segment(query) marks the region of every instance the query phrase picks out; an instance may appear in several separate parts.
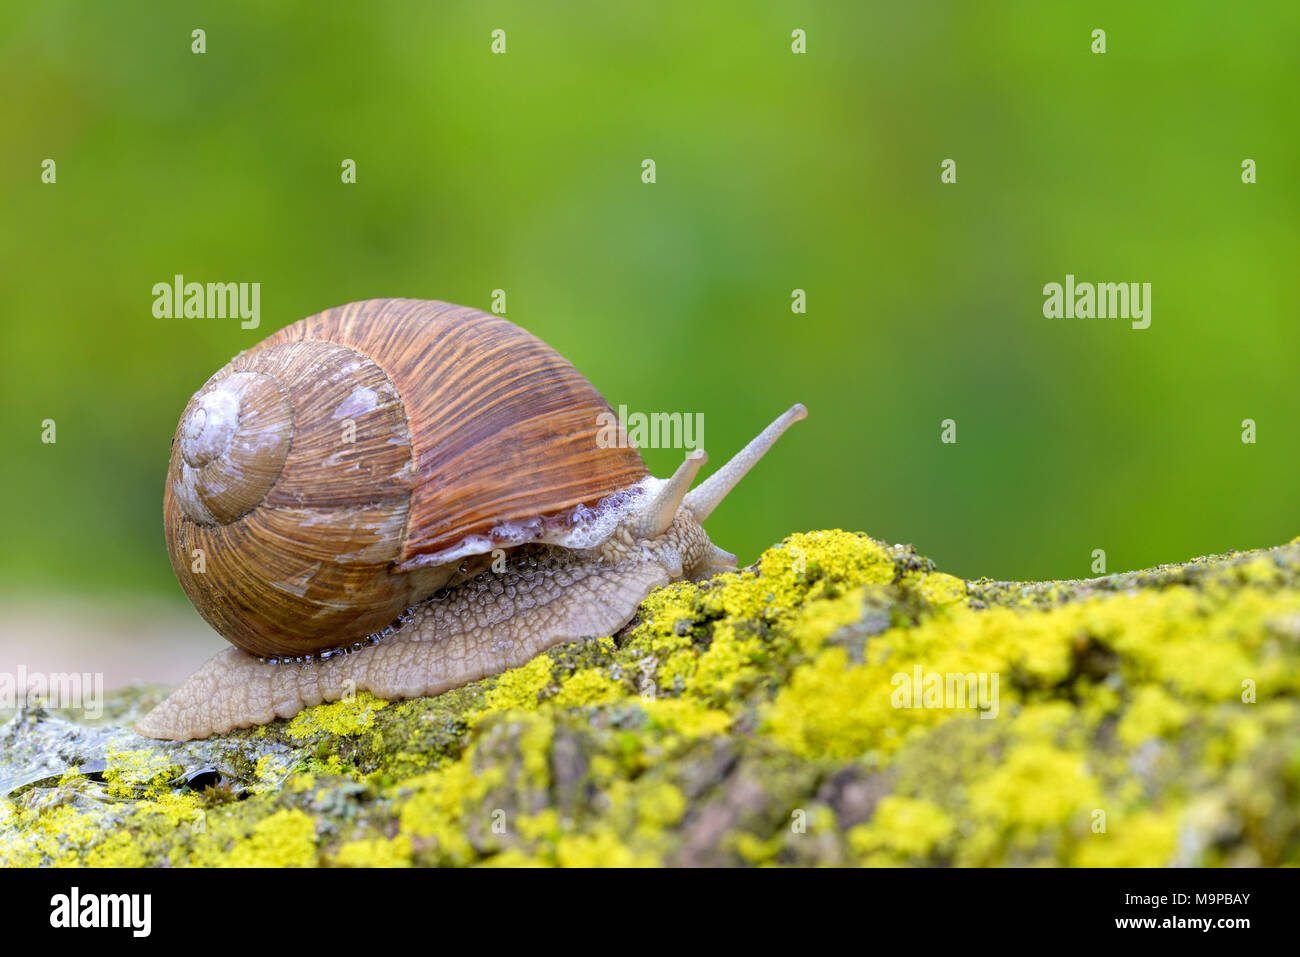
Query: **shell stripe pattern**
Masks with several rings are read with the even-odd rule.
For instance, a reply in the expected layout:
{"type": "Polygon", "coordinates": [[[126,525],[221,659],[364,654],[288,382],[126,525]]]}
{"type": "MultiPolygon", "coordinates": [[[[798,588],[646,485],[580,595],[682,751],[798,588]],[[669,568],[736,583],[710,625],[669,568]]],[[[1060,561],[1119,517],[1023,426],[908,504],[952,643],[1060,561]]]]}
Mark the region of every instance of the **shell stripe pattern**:
{"type": "Polygon", "coordinates": [[[405,404],[416,470],[407,535],[398,562],[413,565],[472,536],[486,535],[496,526],[558,515],[640,482],[649,472],[634,448],[602,448],[597,445],[598,414],[612,412],[609,402],[565,359],[547,344],[506,320],[467,307],[419,300],[379,299],[340,306],[292,324],[266,340],[266,345],[319,338],[360,351],[388,374],[405,404]]]}

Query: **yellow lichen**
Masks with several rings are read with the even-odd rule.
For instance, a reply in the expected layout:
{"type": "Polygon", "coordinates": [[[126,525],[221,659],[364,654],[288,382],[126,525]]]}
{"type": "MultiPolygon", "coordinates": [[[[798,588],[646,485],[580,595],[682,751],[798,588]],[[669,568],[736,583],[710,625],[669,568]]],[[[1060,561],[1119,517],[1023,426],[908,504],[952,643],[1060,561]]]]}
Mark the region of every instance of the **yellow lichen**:
{"type": "Polygon", "coordinates": [[[154,795],[182,772],[181,768],[175,764],[164,754],[147,750],[120,751],[111,749],[108,753],[108,765],[103,774],[109,794],[114,797],[126,798],[154,795]]]}
{"type": "Polygon", "coordinates": [[[550,658],[546,654],[535,658],[523,667],[509,670],[500,675],[484,697],[483,714],[514,709],[532,709],[537,707],[539,695],[550,685],[553,666],[550,658]]]}
{"type": "Polygon", "coordinates": [[[411,838],[407,835],[399,835],[394,838],[363,839],[349,842],[341,846],[335,855],[334,862],[337,866],[350,867],[406,867],[411,865],[412,853],[411,838]]]}
{"type": "Polygon", "coordinates": [[[373,727],[376,711],[389,706],[390,702],[377,698],[366,692],[359,692],[354,696],[303,710],[290,721],[287,730],[288,737],[298,740],[303,740],[322,734],[341,736],[358,735],[373,727]]]}
{"type": "Polygon", "coordinates": [[[207,846],[194,862],[208,866],[233,867],[304,867],[314,865],[317,861],[315,823],[312,817],[298,809],[284,809],[271,814],[253,825],[251,833],[237,840],[227,849],[221,850],[207,846]]]}
{"type": "Polygon", "coordinates": [[[1106,830],[1081,839],[1071,859],[1072,865],[1086,867],[1169,867],[1176,849],[1180,823],[1178,814],[1147,811],[1129,817],[1118,814],[1108,816],[1106,830]]]}
{"type": "MultiPolygon", "coordinates": [[[[402,832],[425,839],[432,844],[431,852],[440,860],[454,864],[470,863],[476,853],[466,834],[465,821],[491,789],[503,780],[503,770],[495,767],[478,773],[473,766],[471,753],[445,768],[407,780],[396,791],[401,798],[400,821],[402,832]]],[[[490,827],[491,810],[477,822],[484,827],[490,827]]]]}
{"type": "Polygon", "coordinates": [[[951,817],[931,801],[891,795],[880,800],[870,821],[850,829],[848,837],[851,848],[864,858],[864,863],[876,866],[893,866],[901,864],[924,862],[937,847],[949,839],[955,832],[955,824],[951,817]]]}
{"type": "Polygon", "coordinates": [[[1062,750],[1045,744],[1032,743],[1015,746],[997,766],[970,786],[970,804],[974,815],[1002,827],[1029,830],[1066,825],[1076,815],[1096,807],[1100,798],[1096,783],[1089,771],[1083,755],[1062,750]]]}
{"type": "Polygon", "coordinates": [[[864,535],[835,530],[790,535],[781,545],[767,551],[760,558],[757,572],[744,572],[733,578],[719,591],[710,592],[705,604],[720,607],[733,617],[756,619],[781,617],[794,611],[803,602],[836,595],[845,589],[867,583],[889,583],[897,576],[894,562],[883,545],[864,535]]]}
{"type": "Polygon", "coordinates": [[[1149,685],[1138,689],[1117,728],[1118,738],[1125,744],[1134,748],[1150,738],[1163,736],[1176,731],[1188,720],[1190,710],[1157,685],[1149,685]]]}
{"type": "Polygon", "coordinates": [[[614,701],[623,696],[622,688],[598,669],[588,668],[580,670],[570,677],[564,680],[558,693],[551,700],[556,707],[580,707],[608,703],[614,701]]]}
{"type": "Polygon", "coordinates": [[[724,703],[736,689],[750,686],[763,675],[762,667],[767,655],[767,649],[763,640],[757,636],[740,634],[732,622],[722,622],[714,629],[711,643],[707,650],[693,660],[693,665],[685,679],[685,688],[689,692],[716,703],[724,703]]]}
{"type": "Polygon", "coordinates": [[[276,789],[282,785],[296,763],[295,756],[276,752],[260,757],[255,766],[256,785],[258,789],[276,789]]]}
{"type": "Polygon", "coordinates": [[[565,835],[556,842],[555,853],[556,863],[562,867],[590,868],[595,867],[625,868],[630,867],[654,867],[660,863],[653,854],[636,852],[624,845],[614,833],[604,828],[597,828],[594,833],[565,835]]]}
{"type": "Polygon", "coordinates": [[[959,606],[967,601],[967,591],[965,581],[954,576],[936,572],[924,574],[917,584],[917,590],[928,603],[937,608],[945,608],[959,606]]]}
{"type": "Polygon", "coordinates": [[[148,859],[135,836],[127,831],[116,831],[94,846],[90,848],[81,862],[85,866],[94,868],[113,867],[123,867],[134,868],[143,867],[148,863],[148,859]]]}
{"type": "Polygon", "coordinates": [[[637,789],[635,797],[637,812],[637,829],[644,837],[650,838],[675,825],[681,820],[687,808],[687,801],[680,789],[666,781],[656,781],[643,785],[637,789]]]}
{"type": "Polygon", "coordinates": [[[651,728],[667,730],[691,739],[726,733],[732,719],[727,711],[703,706],[694,702],[671,698],[659,698],[640,701],[639,706],[649,718],[651,728]]]}

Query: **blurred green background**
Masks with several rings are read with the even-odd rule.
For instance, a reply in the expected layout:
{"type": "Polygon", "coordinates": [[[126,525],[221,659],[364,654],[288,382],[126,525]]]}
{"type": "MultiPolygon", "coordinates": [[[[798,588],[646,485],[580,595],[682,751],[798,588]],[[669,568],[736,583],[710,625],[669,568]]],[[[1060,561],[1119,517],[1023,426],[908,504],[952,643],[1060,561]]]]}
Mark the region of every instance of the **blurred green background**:
{"type": "MultiPolygon", "coordinates": [[[[837,526],[911,543],[962,577],[1087,577],[1094,548],[1105,548],[1111,571],[1285,541],[1300,533],[1297,487],[1300,90],[1300,4],[993,3],[689,2],[664,3],[83,4],[6,5],[0,15],[0,79],[3,85],[0,402],[5,508],[0,580],[8,591],[181,597],[162,548],[161,497],[170,436],[189,395],[233,355],[295,319],[349,300],[387,296],[438,298],[488,309],[492,289],[506,289],[509,317],[560,349],[611,401],[639,411],[700,411],[715,466],[795,400],[811,413],[710,520],[712,538],[747,561],[791,531],[837,526]],[[1133,332],[1124,321],[1044,319],[1042,286],[1069,273],[1082,280],[1152,282],[1152,327],[1133,332]],[[153,317],[151,287],[179,273],[192,280],[261,282],[263,324],[153,317]],[[940,444],[942,419],[957,420],[958,444],[940,444]],[[791,54],[791,29],[807,30],[807,55],[791,54]],[[940,184],[940,162],[957,160],[957,185],[940,184]],[[57,445],[40,443],[42,419],[57,420],[57,445]],[[807,290],[808,314],[791,314],[792,289],[807,290]],[[1241,184],[1244,157],[1258,161],[1258,184],[1241,184]],[[1090,53],[1092,29],[1107,30],[1108,53],[1090,53]],[[1257,420],[1258,444],[1241,443],[1241,420],[1257,420]],[[57,160],[57,185],[39,182],[44,158],[57,160]],[[507,54],[489,52],[492,29],[506,29],[507,54]],[[340,183],[342,159],[357,161],[358,183],[340,183]],[[191,54],[192,29],[206,29],[207,54],[191,54]],[[657,161],[657,184],[640,182],[644,158],[657,161]]],[[[682,452],[646,450],[652,471],[667,475],[682,452]]]]}

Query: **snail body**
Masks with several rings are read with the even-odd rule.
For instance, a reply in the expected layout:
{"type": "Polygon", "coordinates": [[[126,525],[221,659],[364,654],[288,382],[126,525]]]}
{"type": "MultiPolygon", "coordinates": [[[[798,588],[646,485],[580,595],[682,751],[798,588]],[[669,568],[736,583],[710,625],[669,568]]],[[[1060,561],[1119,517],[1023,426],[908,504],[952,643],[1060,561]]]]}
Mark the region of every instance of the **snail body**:
{"type": "Polygon", "coordinates": [[[703,578],[735,568],[735,557],[711,544],[700,524],[789,424],[805,416],[802,405],[791,408],[705,483],[689,488],[708,457],[694,450],[666,482],[651,477],[634,447],[596,440],[611,406],[569,362],[540,340],[500,317],[440,302],[383,298],[348,304],[298,321],[234,358],[191,398],[174,435],[163,499],[168,554],[183,589],[202,616],[231,643],[136,725],[146,736],[184,741],[262,723],[362,690],[390,700],[438,693],[520,665],[559,642],[611,634],[627,623],[650,589],[681,578],[703,578]]]}

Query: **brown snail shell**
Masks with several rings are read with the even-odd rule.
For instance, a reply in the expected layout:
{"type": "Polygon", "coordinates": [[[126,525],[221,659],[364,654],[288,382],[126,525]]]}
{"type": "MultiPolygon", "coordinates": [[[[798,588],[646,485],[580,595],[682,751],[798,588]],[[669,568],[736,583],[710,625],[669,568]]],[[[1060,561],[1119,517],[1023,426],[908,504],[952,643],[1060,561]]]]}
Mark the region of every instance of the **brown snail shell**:
{"type": "Polygon", "coordinates": [[[649,474],[635,448],[600,446],[598,416],[612,407],[569,362],[537,338],[498,316],[440,302],[381,298],[344,305],[298,321],[237,356],[191,398],[174,436],[164,498],[166,540],[173,568],[190,601],[216,630],[238,647],[261,657],[298,657],[336,648],[380,631],[454,577],[463,559],[540,538],[580,537],[595,511],[636,487],[649,474]]]}

